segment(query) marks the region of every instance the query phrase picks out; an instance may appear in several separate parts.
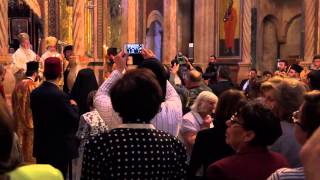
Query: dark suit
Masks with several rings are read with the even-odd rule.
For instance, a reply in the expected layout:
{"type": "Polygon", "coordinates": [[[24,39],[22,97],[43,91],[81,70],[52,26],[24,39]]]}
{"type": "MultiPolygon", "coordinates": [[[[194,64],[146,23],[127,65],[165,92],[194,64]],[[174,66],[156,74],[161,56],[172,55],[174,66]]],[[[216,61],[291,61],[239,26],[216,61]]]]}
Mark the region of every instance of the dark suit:
{"type": "MultiPolygon", "coordinates": [[[[245,84],[249,79],[245,79],[241,81],[240,86],[240,87],[242,91],[245,84]]],[[[246,88],[247,89],[249,86],[246,88]]]]}
{"type": "Polygon", "coordinates": [[[215,95],[219,97],[221,93],[222,94],[225,91],[229,89],[230,89],[234,88],[234,84],[231,81],[227,80],[221,80],[216,83],[214,84],[209,84],[209,86],[212,90],[212,91],[215,95]]]}
{"type": "Polygon", "coordinates": [[[209,166],[207,170],[207,175],[208,179],[239,180],[264,180],[268,178],[274,171],[280,168],[288,167],[287,159],[283,156],[278,153],[272,152],[265,148],[255,148],[251,147],[244,150],[235,155],[222,159],[209,166]]]}
{"type": "Polygon", "coordinates": [[[79,118],[77,107],[70,104],[68,96],[58,88],[55,84],[46,81],[33,91],[30,97],[30,102],[33,116],[34,128],[34,141],[33,154],[36,158],[38,163],[47,163],[52,165],[61,170],[64,175],[66,174],[67,166],[71,159],[77,157],[78,141],[75,135],[76,131],[77,131],[79,118]]]}
{"type": "Polygon", "coordinates": [[[216,127],[204,130],[198,132],[197,135],[191,156],[189,169],[188,172],[188,178],[191,179],[195,179],[195,176],[198,169],[202,166],[203,166],[204,170],[203,174],[205,177],[206,173],[206,170],[208,166],[216,161],[226,157],[234,154],[234,150],[228,145],[226,144],[225,139],[225,127],[224,127],[216,125],[214,126],[216,127]]]}

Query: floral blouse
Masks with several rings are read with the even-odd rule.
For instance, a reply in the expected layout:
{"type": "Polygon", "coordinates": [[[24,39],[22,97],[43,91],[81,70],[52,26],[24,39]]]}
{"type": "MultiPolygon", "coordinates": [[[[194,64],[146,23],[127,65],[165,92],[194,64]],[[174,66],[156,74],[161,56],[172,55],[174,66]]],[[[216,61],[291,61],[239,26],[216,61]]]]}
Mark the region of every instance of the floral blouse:
{"type": "Polygon", "coordinates": [[[96,110],[94,110],[83,114],[80,118],[79,127],[77,132],[76,135],[80,140],[79,151],[79,158],[74,161],[74,164],[73,169],[74,167],[73,179],[80,179],[81,173],[82,163],[84,148],[85,144],[87,143],[91,136],[98,135],[96,134],[107,132],[109,129],[107,125],[96,110]]]}

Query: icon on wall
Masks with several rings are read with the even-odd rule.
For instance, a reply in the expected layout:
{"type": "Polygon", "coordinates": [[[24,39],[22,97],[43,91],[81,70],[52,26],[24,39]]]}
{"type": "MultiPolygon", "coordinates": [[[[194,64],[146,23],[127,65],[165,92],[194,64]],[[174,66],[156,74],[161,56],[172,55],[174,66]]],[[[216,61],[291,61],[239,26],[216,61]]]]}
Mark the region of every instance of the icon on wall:
{"type": "Polygon", "coordinates": [[[20,33],[24,32],[28,34],[29,34],[28,29],[29,23],[28,25],[29,21],[28,18],[13,18],[10,20],[11,40],[18,39],[17,36],[20,33]]]}
{"type": "Polygon", "coordinates": [[[218,16],[216,16],[220,19],[218,20],[219,24],[218,33],[218,43],[217,41],[218,47],[218,53],[219,57],[232,57],[239,58],[241,54],[240,52],[241,46],[241,29],[242,31],[241,24],[241,4],[242,0],[220,0],[216,2],[218,2],[218,6],[216,7],[219,7],[218,16]]]}

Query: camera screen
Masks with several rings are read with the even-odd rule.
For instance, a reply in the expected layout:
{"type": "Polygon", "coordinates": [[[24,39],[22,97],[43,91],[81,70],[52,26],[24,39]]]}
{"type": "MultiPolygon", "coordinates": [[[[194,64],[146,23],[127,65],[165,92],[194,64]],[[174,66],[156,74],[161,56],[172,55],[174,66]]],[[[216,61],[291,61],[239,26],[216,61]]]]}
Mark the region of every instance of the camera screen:
{"type": "Polygon", "coordinates": [[[126,50],[128,54],[141,54],[142,48],[143,50],[143,45],[141,44],[127,44],[126,46],[126,50]]]}

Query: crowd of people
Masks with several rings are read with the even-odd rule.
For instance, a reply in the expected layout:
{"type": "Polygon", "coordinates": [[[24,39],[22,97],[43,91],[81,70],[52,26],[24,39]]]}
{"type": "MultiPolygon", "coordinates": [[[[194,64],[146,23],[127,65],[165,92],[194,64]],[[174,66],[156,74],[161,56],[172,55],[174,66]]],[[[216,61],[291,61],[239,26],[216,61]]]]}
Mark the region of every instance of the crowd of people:
{"type": "MultiPolygon", "coordinates": [[[[93,70],[87,67],[82,67],[72,60],[72,46],[67,46],[62,55],[57,52],[57,38],[47,37],[47,52],[40,57],[31,50],[28,34],[19,34],[20,48],[13,54],[16,83],[12,96],[12,114],[4,99],[5,95],[1,85],[0,112],[0,140],[2,144],[0,151],[0,179],[21,179],[28,177],[35,179],[217,179],[268,179],[272,180],[285,179],[319,179],[320,155],[320,56],[315,56],[310,69],[304,68],[297,64],[289,64],[284,60],[278,60],[276,72],[264,71],[260,77],[256,69],[249,69],[248,76],[238,86],[230,77],[231,71],[228,66],[218,64],[214,55],[209,58],[209,62],[205,71],[191,62],[184,56],[175,57],[170,66],[162,64],[150,49],[142,49],[140,63],[133,67],[129,66],[127,62],[129,54],[123,51],[111,54],[110,73],[104,82],[99,87],[93,70]]],[[[0,65],[0,80],[4,78],[5,68],[0,65]]]]}

